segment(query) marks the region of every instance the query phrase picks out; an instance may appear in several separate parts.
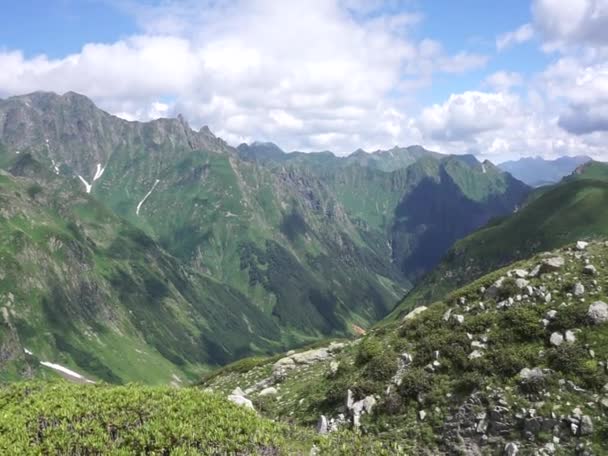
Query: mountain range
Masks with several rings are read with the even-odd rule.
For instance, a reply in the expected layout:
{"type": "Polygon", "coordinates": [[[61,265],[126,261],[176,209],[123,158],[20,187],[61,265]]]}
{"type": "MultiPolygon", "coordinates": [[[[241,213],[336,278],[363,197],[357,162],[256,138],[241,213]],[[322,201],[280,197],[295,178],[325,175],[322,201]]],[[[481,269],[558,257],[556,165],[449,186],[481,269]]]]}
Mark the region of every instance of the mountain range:
{"type": "Polygon", "coordinates": [[[570,174],[580,165],[592,160],[589,156],[564,156],[553,160],[547,160],[540,157],[524,157],[517,160],[504,162],[498,165],[501,170],[508,172],[516,178],[529,185],[535,187],[556,183],[564,177],[570,174]]]}
{"type": "Polygon", "coordinates": [[[6,194],[2,202],[6,232],[6,257],[24,280],[6,279],[4,293],[13,303],[5,320],[7,360],[23,371],[23,349],[96,378],[117,382],[135,380],[162,382],[173,375],[191,377],[202,370],[254,353],[271,353],[332,335],[349,335],[380,320],[421,276],[430,271],[453,243],[495,217],[513,213],[531,189],[487,161],[481,163],[472,156],[441,155],[417,146],[368,153],[359,151],[344,159],[329,153],[285,153],[272,144],[260,143],[231,147],[204,127],[194,132],[182,117],[145,122],[128,122],[100,110],[86,97],[73,93],[62,95],[39,92],[0,101],[0,167],[5,170],[6,194]],[[131,349],[133,358],[119,359],[118,352],[131,349]],[[151,365],[162,366],[162,375],[145,367],[151,365]],[[44,282],[40,287],[24,286],[30,280],[44,282]],[[69,315],[65,323],[58,315],[69,315]]]}

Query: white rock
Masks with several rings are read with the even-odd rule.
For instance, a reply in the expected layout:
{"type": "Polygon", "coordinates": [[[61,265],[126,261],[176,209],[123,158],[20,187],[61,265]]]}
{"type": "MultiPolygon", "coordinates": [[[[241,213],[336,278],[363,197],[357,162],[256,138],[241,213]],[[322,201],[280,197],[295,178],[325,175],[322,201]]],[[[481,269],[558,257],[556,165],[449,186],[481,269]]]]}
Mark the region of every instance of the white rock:
{"type": "Polygon", "coordinates": [[[528,271],[527,271],[523,269],[516,269],[512,271],[516,277],[520,278],[524,278],[528,276],[528,271]]]}
{"type": "Polygon", "coordinates": [[[558,332],[553,332],[550,337],[550,341],[551,345],[555,346],[559,346],[563,343],[564,339],[564,338],[562,334],[558,332]]]}
{"type": "Polygon", "coordinates": [[[483,353],[479,350],[475,350],[468,355],[468,359],[471,360],[483,357],[483,353]]]}
{"type": "Polygon", "coordinates": [[[278,393],[277,389],[274,387],[267,387],[260,391],[259,396],[262,396],[275,395],[278,393]]]}
{"type": "Polygon", "coordinates": [[[427,310],[427,306],[421,306],[414,309],[410,312],[404,317],[403,317],[402,321],[412,320],[413,319],[423,312],[427,310]]]}
{"type": "Polygon", "coordinates": [[[427,415],[426,411],[422,410],[420,410],[418,414],[419,416],[420,421],[424,421],[427,415]]]}
{"type": "Polygon", "coordinates": [[[608,304],[602,301],[596,301],[590,306],[588,310],[587,315],[593,324],[600,324],[608,322],[608,304]]]}
{"type": "Polygon", "coordinates": [[[317,428],[316,426],[317,433],[322,434],[327,434],[329,431],[328,421],[325,415],[321,415],[317,423],[317,428]]]}
{"type": "Polygon", "coordinates": [[[590,275],[595,275],[597,274],[597,270],[594,265],[588,264],[583,268],[583,273],[590,275]]]}
{"type": "Polygon", "coordinates": [[[573,331],[569,330],[568,329],[565,333],[565,338],[566,342],[571,343],[575,342],[576,341],[576,337],[573,331]]]}
{"type": "Polygon", "coordinates": [[[452,319],[453,319],[459,324],[463,324],[464,322],[464,316],[459,314],[454,314],[453,316],[452,314],[452,319]]]}
{"type": "Polygon", "coordinates": [[[228,396],[228,400],[238,405],[243,406],[252,410],[254,410],[254,407],[252,402],[248,399],[241,395],[236,395],[232,394],[228,396]]]}
{"type": "Polygon", "coordinates": [[[517,444],[513,442],[510,442],[505,445],[504,451],[504,455],[507,456],[516,456],[519,451],[517,444]]]}
{"type": "Polygon", "coordinates": [[[585,291],[584,285],[582,283],[578,282],[574,284],[572,291],[573,295],[578,297],[583,295],[585,291]]]}
{"type": "Polygon", "coordinates": [[[589,243],[584,241],[579,241],[581,240],[577,241],[576,246],[577,250],[581,251],[584,250],[585,250],[589,243]]]}

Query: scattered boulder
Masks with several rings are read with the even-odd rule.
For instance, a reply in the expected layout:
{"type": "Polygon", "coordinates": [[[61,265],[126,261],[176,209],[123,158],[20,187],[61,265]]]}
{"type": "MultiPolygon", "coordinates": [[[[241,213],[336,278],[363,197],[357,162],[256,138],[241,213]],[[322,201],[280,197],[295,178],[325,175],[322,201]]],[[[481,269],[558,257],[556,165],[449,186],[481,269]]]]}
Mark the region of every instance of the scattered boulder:
{"type": "Polygon", "coordinates": [[[276,395],[278,392],[276,388],[274,387],[267,387],[260,391],[259,396],[265,396],[276,395]]]}
{"type": "Polygon", "coordinates": [[[560,269],[565,265],[565,259],[561,256],[556,256],[554,257],[546,258],[542,260],[540,271],[542,273],[547,272],[551,272],[556,271],[560,269]]]}
{"type": "Polygon", "coordinates": [[[421,306],[414,309],[405,316],[403,317],[402,321],[412,320],[413,319],[423,312],[427,310],[427,306],[421,306]]]}
{"type": "Polygon", "coordinates": [[[590,305],[590,306],[586,315],[593,324],[600,324],[608,322],[608,304],[602,301],[597,301],[590,305]]]}
{"type": "Polygon", "coordinates": [[[504,452],[503,452],[505,456],[515,456],[519,453],[519,449],[517,444],[513,442],[510,442],[505,445],[504,452]]]}
{"type": "Polygon", "coordinates": [[[586,249],[589,244],[588,242],[579,240],[576,244],[576,249],[580,251],[582,251],[586,249]]]}
{"type": "Polygon", "coordinates": [[[578,282],[576,283],[575,283],[572,289],[572,291],[573,295],[578,297],[582,296],[585,292],[585,289],[583,284],[579,282],[578,282]]]}
{"type": "Polygon", "coordinates": [[[569,343],[573,343],[576,341],[576,337],[573,331],[569,330],[567,330],[564,335],[565,341],[569,343]]]}
{"type": "Polygon", "coordinates": [[[419,416],[420,421],[424,421],[427,415],[426,411],[424,410],[420,410],[418,414],[419,416]]]}
{"type": "Polygon", "coordinates": [[[523,278],[518,278],[516,279],[515,280],[515,285],[518,287],[516,288],[522,289],[529,285],[529,281],[523,278]]]}
{"type": "Polygon", "coordinates": [[[588,264],[586,265],[585,265],[583,269],[583,273],[589,275],[595,275],[597,274],[597,270],[594,265],[588,264]]]}
{"type": "Polygon", "coordinates": [[[516,269],[511,272],[518,278],[525,278],[529,275],[528,271],[527,271],[523,269],[516,269]]]}
{"type": "Polygon", "coordinates": [[[459,314],[454,314],[453,316],[452,314],[452,319],[456,321],[459,324],[463,324],[464,322],[464,316],[459,314]]]}
{"type": "Polygon", "coordinates": [[[562,334],[558,332],[553,332],[550,337],[550,344],[556,347],[560,346],[563,342],[564,338],[562,334]]]}
{"type": "Polygon", "coordinates": [[[528,275],[528,277],[532,277],[533,278],[538,276],[541,271],[542,266],[540,265],[541,264],[537,265],[532,269],[528,275]]]}
{"type": "Polygon", "coordinates": [[[468,355],[468,359],[471,360],[475,359],[480,358],[483,356],[483,352],[482,352],[479,350],[475,350],[468,355]]]}
{"type": "Polygon", "coordinates": [[[329,427],[327,418],[325,415],[321,415],[317,423],[316,430],[318,434],[327,434],[329,431],[329,427]]]}
{"type": "Polygon", "coordinates": [[[580,426],[579,430],[581,435],[589,435],[593,433],[593,423],[591,417],[587,415],[583,415],[580,421],[580,426]]]}
{"type": "Polygon", "coordinates": [[[252,410],[255,410],[252,402],[244,396],[244,393],[240,387],[236,387],[228,397],[228,400],[236,404],[252,410]]]}

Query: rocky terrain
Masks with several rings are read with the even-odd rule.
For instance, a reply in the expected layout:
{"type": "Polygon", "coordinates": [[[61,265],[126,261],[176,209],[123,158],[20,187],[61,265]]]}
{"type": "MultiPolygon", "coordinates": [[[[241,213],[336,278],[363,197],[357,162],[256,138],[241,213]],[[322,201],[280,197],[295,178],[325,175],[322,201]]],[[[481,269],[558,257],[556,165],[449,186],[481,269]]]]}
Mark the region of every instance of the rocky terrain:
{"type": "Polygon", "coordinates": [[[337,449],[351,434],[354,447],[378,454],[477,454],[600,455],[608,452],[608,298],[608,241],[580,241],[560,249],[536,255],[485,276],[428,307],[418,307],[399,320],[379,324],[362,338],[332,342],[331,344],[268,359],[250,359],[228,366],[203,381],[203,386],[276,421],[312,428],[325,437],[319,447],[337,449]]]}

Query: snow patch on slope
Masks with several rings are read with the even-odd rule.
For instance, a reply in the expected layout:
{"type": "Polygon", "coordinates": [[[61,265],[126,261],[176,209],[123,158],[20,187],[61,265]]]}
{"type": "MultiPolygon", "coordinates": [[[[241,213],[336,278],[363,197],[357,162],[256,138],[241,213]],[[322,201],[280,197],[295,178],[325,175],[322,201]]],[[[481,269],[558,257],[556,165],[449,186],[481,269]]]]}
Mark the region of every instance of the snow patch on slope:
{"type": "Polygon", "coordinates": [[[92,188],[92,184],[90,184],[80,175],[78,175],[78,177],[82,182],[85,186],[86,193],[90,193],[92,188]]]}
{"type": "Polygon", "coordinates": [[[44,366],[63,373],[69,376],[77,379],[82,380],[88,383],[95,383],[76,372],[61,365],[54,363],[44,361],[40,361],[40,364],[44,366]]]}
{"type": "Polygon", "coordinates": [[[161,182],[157,178],[154,184],[150,190],[138,204],[136,210],[136,215],[139,215],[140,209],[143,204],[146,200],[151,194],[154,190],[159,182],[161,182]]]}
{"type": "Polygon", "coordinates": [[[95,174],[93,178],[93,182],[94,182],[100,178],[103,174],[105,170],[105,167],[103,167],[102,169],[101,164],[98,163],[96,166],[97,166],[95,174]]]}

